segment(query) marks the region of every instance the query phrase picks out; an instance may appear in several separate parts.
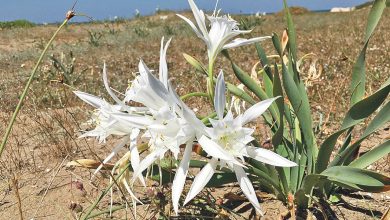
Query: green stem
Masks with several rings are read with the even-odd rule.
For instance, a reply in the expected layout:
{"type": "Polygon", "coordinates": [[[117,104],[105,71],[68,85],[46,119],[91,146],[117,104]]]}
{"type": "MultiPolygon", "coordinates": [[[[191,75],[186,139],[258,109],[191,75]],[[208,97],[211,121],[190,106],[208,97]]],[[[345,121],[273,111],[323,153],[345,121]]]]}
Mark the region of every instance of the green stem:
{"type": "Polygon", "coordinates": [[[104,214],[111,213],[113,213],[119,210],[125,209],[126,207],[126,205],[122,205],[120,206],[116,206],[106,210],[99,212],[97,212],[89,216],[88,219],[94,218],[104,214]]]}
{"type": "Polygon", "coordinates": [[[214,94],[214,88],[213,71],[213,61],[209,61],[208,71],[208,75],[207,88],[210,99],[210,100],[213,106],[214,94]]]}
{"type": "Polygon", "coordinates": [[[113,186],[115,184],[116,184],[119,179],[130,166],[130,162],[119,174],[115,181],[112,181],[108,187],[103,191],[99,197],[92,205],[87,212],[83,220],[89,219],[92,212],[98,204],[109,191],[113,186]]]}
{"type": "Polygon", "coordinates": [[[191,97],[208,97],[210,96],[206,93],[202,92],[192,92],[194,93],[189,93],[180,97],[181,100],[184,100],[191,97]]]}
{"type": "Polygon", "coordinates": [[[205,123],[209,122],[209,119],[212,118],[216,117],[217,116],[216,112],[213,112],[213,113],[209,115],[204,117],[204,118],[201,119],[202,122],[205,123]]]}
{"type": "Polygon", "coordinates": [[[5,147],[15,121],[18,114],[20,110],[24,100],[26,96],[30,86],[33,80],[38,68],[42,61],[48,49],[57,35],[63,27],[67,24],[70,19],[71,18],[66,18],[53,35],[44,49],[39,58],[33,70],[32,71],[30,76],[27,82],[14,112],[9,123],[5,133],[2,140],[0,147],[0,158],[2,154],[5,147]]]}

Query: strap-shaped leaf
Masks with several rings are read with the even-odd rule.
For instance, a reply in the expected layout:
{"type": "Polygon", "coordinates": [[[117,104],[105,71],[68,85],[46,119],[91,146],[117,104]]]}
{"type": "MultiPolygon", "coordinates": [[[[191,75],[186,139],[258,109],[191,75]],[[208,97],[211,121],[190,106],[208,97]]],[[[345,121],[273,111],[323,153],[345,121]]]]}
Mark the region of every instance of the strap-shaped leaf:
{"type": "Polygon", "coordinates": [[[237,182],[237,179],[235,173],[231,172],[225,172],[223,173],[215,173],[207,184],[206,187],[220,187],[225,184],[236,182],[237,182]]]}
{"type": "Polygon", "coordinates": [[[389,121],[390,121],[390,102],[389,102],[385,104],[385,105],[374,118],[367,127],[360,138],[350,146],[341,152],[340,151],[330,165],[332,166],[335,165],[348,165],[348,164],[350,160],[349,159],[352,155],[359,147],[362,142],[374,132],[385,124],[389,121]]]}
{"type": "Polygon", "coordinates": [[[240,81],[242,83],[252,92],[261,100],[265,100],[269,98],[264,90],[257,84],[255,80],[250,77],[248,73],[247,73],[231,61],[231,64],[234,72],[236,76],[240,81]]]}
{"type": "Polygon", "coordinates": [[[284,97],[280,78],[277,65],[275,62],[274,66],[274,70],[273,85],[273,96],[276,97],[280,96],[282,97],[276,100],[275,101],[275,102],[278,108],[279,112],[278,128],[278,129],[274,134],[272,138],[272,142],[273,146],[277,146],[281,143],[283,139],[284,125],[283,114],[284,116],[284,97]]]}
{"type": "Polygon", "coordinates": [[[316,166],[316,172],[319,173],[326,169],[328,165],[330,158],[331,154],[340,135],[349,129],[362,121],[369,116],[378,109],[385,100],[388,95],[390,91],[390,78],[383,87],[370,96],[360,101],[353,106],[347,113],[343,121],[343,123],[339,131],[336,132],[327,138],[320,147],[317,161],[316,166]]]}
{"type": "Polygon", "coordinates": [[[375,192],[382,192],[390,190],[390,178],[378,173],[363,169],[345,166],[335,166],[327,169],[320,174],[327,177],[327,179],[340,186],[362,191],[375,192]]]}
{"type": "Polygon", "coordinates": [[[280,39],[276,33],[273,33],[272,36],[272,40],[274,47],[276,50],[279,56],[281,57],[283,56],[282,53],[283,53],[282,48],[280,44],[280,39]]]}
{"type": "MultiPolygon", "coordinates": [[[[261,100],[265,100],[269,98],[267,94],[265,92],[249,75],[249,74],[244,71],[239,67],[231,60],[230,59],[233,70],[233,71],[236,76],[240,81],[242,83],[252,92],[261,100]]],[[[276,120],[278,119],[278,116],[276,112],[275,105],[271,105],[269,109],[270,112],[273,118],[276,120]]]]}
{"type": "Polygon", "coordinates": [[[387,140],[387,141],[380,145],[376,147],[369,151],[359,158],[354,161],[350,164],[349,165],[350,167],[361,168],[363,168],[362,169],[367,167],[378,160],[387,155],[390,153],[390,140],[387,140]]]}
{"type": "Polygon", "coordinates": [[[288,6],[286,0],[284,0],[284,8],[286,15],[288,30],[287,29],[289,39],[288,42],[289,48],[291,52],[294,64],[297,60],[297,56],[296,41],[296,34],[294,25],[291,14],[289,11],[288,6]]]}
{"type": "Polygon", "coordinates": [[[265,72],[272,81],[273,74],[272,76],[272,73],[271,68],[266,54],[264,50],[261,46],[260,43],[255,43],[255,45],[257,52],[259,58],[265,72]]]}
{"type": "Polygon", "coordinates": [[[247,102],[252,105],[256,104],[256,101],[248,94],[244,91],[238,88],[234,85],[230,83],[227,83],[227,88],[229,92],[237,97],[238,97],[246,102],[247,102]]]}
{"type": "Polygon", "coordinates": [[[283,63],[282,67],[283,85],[286,92],[288,98],[292,105],[292,106],[301,126],[303,135],[303,141],[306,146],[306,152],[308,156],[308,173],[311,173],[311,169],[313,164],[314,158],[314,150],[316,146],[314,134],[312,128],[312,121],[310,107],[308,100],[304,98],[301,94],[300,89],[295,82],[288,68],[283,63]]]}
{"type": "Polygon", "coordinates": [[[350,89],[352,94],[351,97],[351,101],[350,105],[352,106],[363,98],[365,94],[366,75],[365,70],[365,60],[366,52],[368,45],[370,39],[380,19],[384,9],[386,6],[386,0],[375,0],[375,1],[370,11],[368,18],[368,22],[366,27],[365,38],[365,42],[363,48],[360,53],[358,57],[356,62],[353,67],[352,78],[350,89]]]}

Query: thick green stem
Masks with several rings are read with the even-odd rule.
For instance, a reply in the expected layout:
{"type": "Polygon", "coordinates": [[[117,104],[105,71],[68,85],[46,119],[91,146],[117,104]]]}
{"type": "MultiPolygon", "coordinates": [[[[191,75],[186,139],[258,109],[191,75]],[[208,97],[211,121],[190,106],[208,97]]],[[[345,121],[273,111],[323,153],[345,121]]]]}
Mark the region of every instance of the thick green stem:
{"type": "Polygon", "coordinates": [[[213,71],[213,61],[209,61],[208,71],[208,75],[207,88],[211,103],[213,104],[214,96],[214,88],[213,71]]]}
{"type": "Polygon", "coordinates": [[[208,97],[210,96],[206,93],[202,92],[192,92],[194,93],[189,93],[180,97],[181,100],[184,100],[191,97],[208,97]]]}
{"type": "Polygon", "coordinates": [[[70,18],[66,18],[63,22],[58,28],[49,41],[41,54],[33,70],[32,71],[30,76],[26,84],[22,94],[20,97],[19,101],[12,116],[7,128],[2,140],[0,147],[0,158],[6,145],[13,126],[17,116],[21,108],[28,91],[31,84],[38,69],[38,68],[42,61],[48,49],[57,35],[60,31],[68,22],[70,18]]]}

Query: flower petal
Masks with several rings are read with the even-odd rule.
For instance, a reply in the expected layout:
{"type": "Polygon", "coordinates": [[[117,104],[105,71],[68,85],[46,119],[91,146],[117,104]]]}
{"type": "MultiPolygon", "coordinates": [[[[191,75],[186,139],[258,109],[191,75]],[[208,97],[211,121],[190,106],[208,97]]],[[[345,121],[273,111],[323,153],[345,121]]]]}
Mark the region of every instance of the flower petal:
{"type": "Polygon", "coordinates": [[[264,40],[272,38],[270,36],[266,36],[264,37],[258,37],[249,39],[237,38],[232,41],[229,43],[224,45],[223,48],[223,49],[227,49],[237,47],[246,45],[251,44],[257,42],[263,41],[264,40]]]}
{"type": "Polygon", "coordinates": [[[105,158],[104,160],[95,171],[93,175],[95,175],[102,169],[104,165],[110,161],[117,153],[120,149],[127,144],[129,140],[129,136],[125,136],[114,148],[110,154],[110,155],[105,158]]]}
{"type": "Polygon", "coordinates": [[[250,122],[258,117],[265,112],[268,108],[278,97],[274,98],[271,98],[260,102],[254,105],[245,111],[241,118],[242,122],[242,125],[244,125],[249,122],[250,122]]]}
{"type": "Polygon", "coordinates": [[[176,169],[176,174],[173,181],[172,188],[172,201],[174,210],[177,216],[178,212],[178,211],[180,196],[182,193],[186,179],[186,178],[188,171],[193,142],[192,140],[191,140],[187,142],[187,144],[185,150],[183,154],[183,157],[177,170],[176,169]]]}
{"type": "Polygon", "coordinates": [[[226,151],[219,145],[212,140],[205,136],[202,136],[198,141],[201,146],[202,146],[203,150],[205,150],[207,154],[215,158],[216,158],[230,162],[239,166],[244,166],[236,160],[233,156],[226,151]]]}
{"type": "Polygon", "coordinates": [[[202,39],[202,40],[206,42],[206,38],[202,35],[192,21],[190,20],[184,16],[179,14],[175,14],[178,16],[188,23],[198,37],[202,39]]]}
{"type": "Polygon", "coordinates": [[[127,126],[133,127],[141,129],[145,129],[146,127],[152,123],[152,119],[144,115],[140,115],[124,113],[112,113],[111,116],[113,117],[121,123],[127,126]]]}
{"type": "Polygon", "coordinates": [[[183,114],[183,118],[193,127],[196,132],[197,138],[206,134],[206,126],[198,119],[193,111],[187,106],[183,103],[182,108],[183,114]]]}
{"type": "MultiPolygon", "coordinates": [[[[133,169],[133,170],[137,170],[138,166],[139,168],[140,161],[139,154],[137,146],[137,138],[140,132],[140,130],[138,129],[133,129],[130,135],[130,149],[129,147],[130,155],[131,165],[133,169]]],[[[146,186],[145,181],[142,175],[139,175],[139,179],[142,184],[146,186]]]]}
{"type": "Polygon", "coordinates": [[[103,67],[103,82],[106,89],[109,94],[113,99],[116,102],[120,105],[124,105],[122,101],[117,97],[110,87],[108,81],[106,65],[105,61],[103,67]]]}
{"type": "Polygon", "coordinates": [[[160,57],[159,74],[159,80],[162,82],[166,89],[168,89],[168,69],[167,65],[166,56],[167,50],[172,38],[169,39],[164,48],[164,36],[161,41],[160,57]]]}
{"type": "Polygon", "coordinates": [[[238,182],[243,192],[250,202],[261,215],[263,215],[263,213],[261,210],[260,205],[257,198],[255,191],[252,184],[246,174],[243,168],[235,165],[233,165],[233,168],[235,172],[237,179],[238,182]]]}
{"type": "Polygon", "coordinates": [[[224,118],[223,117],[225,106],[226,101],[225,90],[225,83],[222,69],[219,74],[216,82],[215,93],[214,101],[214,105],[217,115],[220,120],[224,118]]]}
{"type": "Polygon", "coordinates": [[[131,184],[134,184],[135,180],[141,175],[142,175],[142,172],[146,169],[164,154],[167,150],[168,149],[164,149],[160,148],[162,149],[158,149],[152,152],[143,159],[136,170],[134,171],[133,176],[131,180],[131,184]]]}
{"type": "Polygon", "coordinates": [[[297,166],[297,164],[271,151],[266,149],[247,146],[246,149],[248,156],[261,162],[269,164],[274,166],[285,167],[292,167],[297,166]]]}
{"type": "Polygon", "coordinates": [[[78,91],[74,91],[75,95],[77,96],[85,102],[91,105],[96,108],[100,108],[105,105],[106,105],[107,102],[103,99],[98,97],[84,92],[78,91]]]}
{"type": "Polygon", "coordinates": [[[204,188],[211,178],[215,172],[216,167],[217,165],[217,161],[216,159],[212,159],[209,163],[205,165],[195,178],[187,195],[187,196],[183,205],[187,204],[190,200],[191,200],[204,188]]]}
{"type": "Polygon", "coordinates": [[[208,40],[208,33],[205,22],[205,16],[203,12],[204,11],[199,10],[197,6],[196,5],[193,0],[188,0],[190,7],[193,13],[195,19],[200,30],[204,37],[205,38],[208,40]]]}

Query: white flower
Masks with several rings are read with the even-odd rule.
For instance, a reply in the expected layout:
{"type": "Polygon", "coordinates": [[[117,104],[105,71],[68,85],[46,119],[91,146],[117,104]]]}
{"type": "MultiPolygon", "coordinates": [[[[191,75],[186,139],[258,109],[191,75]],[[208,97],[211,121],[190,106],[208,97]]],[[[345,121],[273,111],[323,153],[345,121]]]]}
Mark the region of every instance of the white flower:
{"type": "Polygon", "coordinates": [[[215,93],[214,106],[219,120],[210,120],[212,127],[206,129],[208,135],[203,135],[198,141],[207,154],[212,157],[208,164],[203,168],[195,178],[186,198],[184,204],[188,203],[192,199],[203,189],[215,172],[218,164],[221,167],[227,167],[235,172],[238,182],[243,192],[259,213],[262,213],[253,187],[249,179],[246,174],[242,164],[245,163],[245,157],[249,157],[274,166],[289,167],[296,166],[296,164],[286,159],[271,151],[265,149],[249,146],[249,143],[255,139],[251,136],[254,130],[250,128],[242,127],[247,123],[252,121],[266,111],[276,98],[268,99],[254,105],[234,119],[231,111],[228,111],[225,117],[223,117],[225,109],[225,85],[222,70],[217,79],[215,93]]]}
{"type": "Polygon", "coordinates": [[[185,144],[186,146],[184,157],[179,167],[173,183],[173,190],[172,197],[175,210],[177,210],[179,198],[184,185],[192,146],[197,131],[184,118],[184,114],[188,114],[188,107],[180,100],[168,81],[168,70],[166,60],[166,53],[169,42],[164,46],[162,38],[160,57],[159,80],[154,76],[142,60],[139,62],[139,69],[140,75],[136,77],[132,85],[127,91],[125,100],[139,102],[148,107],[149,113],[141,117],[136,117],[122,113],[114,115],[117,119],[131,126],[140,128],[144,127],[145,132],[143,136],[149,139],[149,153],[140,163],[137,169],[134,170],[132,181],[133,184],[137,177],[142,176],[142,172],[156,161],[163,158],[166,152],[171,151],[176,160],[180,151],[180,145],[185,144]]]}
{"type": "Polygon", "coordinates": [[[218,16],[218,12],[214,11],[213,15],[207,17],[210,23],[210,30],[207,30],[206,23],[205,15],[203,11],[198,9],[193,0],[188,0],[190,6],[197,24],[197,26],[191,21],[187,18],[179,14],[176,14],[188,23],[194,31],[198,37],[202,39],[206,43],[208,50],[208,55],[211,64],[215,60],[218,53],[224,49],[232,48],[257,42],[270,38],[271,37],[259,37],[248,39],[237,38],[233,40],[232,39],[241,34],[245,34],[251,32],[251,30],[246,31],[238,29],[238,22],[233,19],[228,15],[218,16]]]}

